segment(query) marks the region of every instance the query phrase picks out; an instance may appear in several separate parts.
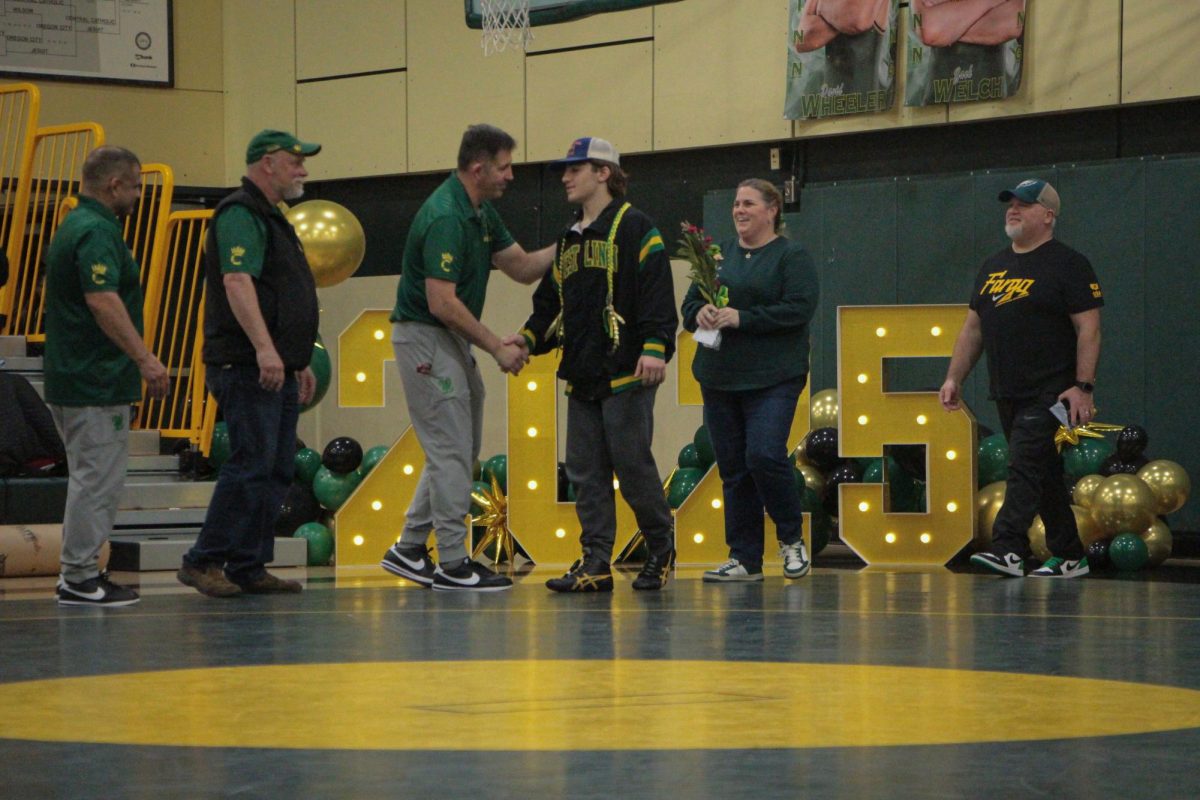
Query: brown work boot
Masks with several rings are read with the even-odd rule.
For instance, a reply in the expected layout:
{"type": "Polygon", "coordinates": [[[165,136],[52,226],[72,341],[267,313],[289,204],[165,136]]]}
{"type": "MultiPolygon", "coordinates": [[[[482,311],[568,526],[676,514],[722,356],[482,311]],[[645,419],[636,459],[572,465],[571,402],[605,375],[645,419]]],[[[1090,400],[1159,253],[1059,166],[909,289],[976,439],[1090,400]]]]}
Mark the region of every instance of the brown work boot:
{"type": "Polygon", "coordinates": [[[257,577],[248,581],[237,584],[243,593],[254,594],[301,593],[303,587],[298,581],[282,579],[265,571],[257,577]]]}
{"type": "Polygon", "coordinates": [[[242,594],[242,588],[229,580],[224,574],[222,568],[212,563],[201,569],[191,565],[184,563],[177,573],[177,579],[183,584],[194,588],[201,593],[210,597],[225,598],[236,596],[242,594]]]}

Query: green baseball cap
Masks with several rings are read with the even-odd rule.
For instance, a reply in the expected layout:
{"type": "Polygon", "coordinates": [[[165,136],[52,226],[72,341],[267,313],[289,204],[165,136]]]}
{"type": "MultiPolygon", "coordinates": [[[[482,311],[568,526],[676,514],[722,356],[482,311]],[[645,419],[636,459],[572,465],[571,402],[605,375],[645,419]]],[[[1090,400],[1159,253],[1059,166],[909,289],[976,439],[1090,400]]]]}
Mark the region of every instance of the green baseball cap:
{"type": "Polygon", "coordinates": [[[321,145],[317,143],[303,142],[288,132],[267,129],[259,132],[251,140],[248,146],[246,156],[246,164],[253,164],[269,153],[280,150],[284,150],[298,155],[309,156],[315,155],[321,151],[321,145]]]}

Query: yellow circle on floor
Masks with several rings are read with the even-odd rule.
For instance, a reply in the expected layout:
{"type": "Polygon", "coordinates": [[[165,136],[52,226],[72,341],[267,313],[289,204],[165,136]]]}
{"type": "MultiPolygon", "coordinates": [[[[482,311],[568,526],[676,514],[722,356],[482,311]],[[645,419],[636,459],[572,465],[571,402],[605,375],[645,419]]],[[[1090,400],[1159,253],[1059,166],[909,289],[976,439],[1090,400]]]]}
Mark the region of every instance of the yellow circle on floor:
{"type": "Polygon", "coordinates": [[[0,684],[0,738],[148,745],[391,750],[625,750],[843,747],[962,743],[1084,737],[1155,732],[1200,726],[1200,691],[1105,680],[962,670],[833,664],[633,660],[515,660],[505,661],[376,662],[228,667],[161,671],[0,684]],[[99,724],[79,724],[82,715],[99,724]]]}

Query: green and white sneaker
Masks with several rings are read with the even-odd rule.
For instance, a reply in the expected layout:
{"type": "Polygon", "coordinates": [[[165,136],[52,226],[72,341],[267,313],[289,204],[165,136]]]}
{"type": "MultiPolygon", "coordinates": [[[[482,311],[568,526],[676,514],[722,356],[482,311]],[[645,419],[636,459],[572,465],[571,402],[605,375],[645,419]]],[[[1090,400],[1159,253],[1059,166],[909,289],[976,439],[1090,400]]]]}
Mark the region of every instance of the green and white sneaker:
{"type": "Polygon", "coordinates": [[[752,573],[736,559],[732,558],[713,569],[704,572],[701,579],[705,582],[757,582],[765,580],[761,569],[757,572],[752,573]]]}
{"type": "Polygon", "coordinates": [[[1055,556],[1047,560],[1041,567],[1030,572],[1028,577],[1057,578],[1076,578],[1089,574],[1089,567],[1086,556],[1078,560],[1068,560],[1055,556]]]}

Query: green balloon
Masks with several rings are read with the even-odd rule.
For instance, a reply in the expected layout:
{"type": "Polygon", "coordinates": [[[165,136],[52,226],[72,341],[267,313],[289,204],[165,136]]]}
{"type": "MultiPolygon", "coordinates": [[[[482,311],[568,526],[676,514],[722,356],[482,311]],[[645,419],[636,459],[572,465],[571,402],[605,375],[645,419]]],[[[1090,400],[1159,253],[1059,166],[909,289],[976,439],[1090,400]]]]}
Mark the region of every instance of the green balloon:
{"type": "Polygon", "coordinates": [[[997,433],[986,438],[979,443],[978,454],[978,479],[980,487],[994,482],[1007,480],[1008,444],[1002,433],[997,433]]]}
{"type": "Polygon", "coordinates": [[[1063,458],[1066,472],[1075,480],[1091,474],[1099,474],[1104,461],[1115,452],[1116,448],[1114,444],[1103,438],[1081,438],[1077,445],[1069,445],[1064,449],[1063,458]]]}
{"type": "Polygon", "coordinates": [[[223,420],[215,424],[208,458],[210,464],[217,470],[228,460],[231,454],[231,445],[227,425],[223,420]]]}
{"type": "Polygon", "coordinates": [[[708,430],[705,425],[701,425],[694,434],[693,443],[701,462],[701,468],[706,469],[714,463],[715,459],[715,454],[712,445],[712,441],[708,430]]]}
{"type": "Polygon", "coordinates": [[[328,564],[334,551],[334,538],[329,528],[319,522],[309,522],[302,525],[293,533],[293,538],[306,539],[307,549],[307,566],[323,566],[328,564]]]}
{"type": "Polygon", "coordinates": [[[802,512],[810,513],[812,526],[811,536],[813,555],[817,554],[827,546],[830,540],[833,526],[831,517],[825,512],[819,496],[812,488],[806,486],[800,493],[802,512]]]}
{"type": "Polygon", "coordinates": [[[321,466],[321,453],[308,447],[297,451],[294,459],[296,479],[307,484],[311,484],[321,466]]]}
{"type": "Polygon", "coordinates": [[[670,506],[677,509],[686,499],[704,477],[704,470],[696,468],[681,468],[676,470],[669,485],[667,499],[670,506]]]}
{"type": "Polygon", "coordinates": [[[389,449],[386,445],[378,445],[367,450],[358,469],[361,476],[365,477],[386,455],[389,449]]]}
{"type": "MultiPolygon", "coordinates": [[[[890,511],[894,512],[914,510],[915,503],[914,492],[914,486],[915,482],[911,475],[902,469],[898,463],[891,457],[886,457],[886,481],[889,487],[890,511]]],[[[884,483],[884,458],[871,459],[864,469],[862,483],[884,483]]]]}
{"type": "Polygon", "coordinates": [[[361,481],[361,476],[355,471],[344,473],[336,473],[323,466],[318,469],[313,481],[313,492],[320,504],[331,511],[337,511],[350,496],[361,481]]]}
{"type": "Polygon", "coordinates": [[[316,406],[323,399],[329,388],[331,381],[332,368],[329,354],[319,337],[314,344],[312,357],[309,366],[317,380],[313,396],[309,403],[302,405],[300,409],[302,413],[316,406]]]}
{"type": "Polygon", "coordinates": [[[576,489],[574,483],[568,483],[567,494],[567,500],[570,502],[576,502],[576,489]]]}
{"type": "Polygon", "coordinates": [[[694,443],[688,443],[680,451],[677,462],[679,467],[684,468],[696,468],[703,469],[707,466],[701,460],[697,447],[694,443]]]}
{"type": "MultiPolygon", "coordinates": [[[[492,491],[491,483],[477,480],[472,482],[472,494],[478,493],[481,494],[490,494],[492,491]]],[[[483,513],[483,509],[472,499],[470,510],[471,516],[477,516],[483,513]]]]}
{"type": "Polygon", "coordinates": [[[481,475],[481,480],[489,484],[489,490],[491,479],[494,476],[502,491],[507,492],[507,456],[504,454],[500,454],[490,457],[483,465],[481,475]]]}
{"type": "Polygon", "coordinates": [[[1111,562],[1118,570],[1128,572],[1137,571],[1146,565],[1149,557],[1148,549],[1144,540],[1135,533],[1126,532],[1119,534],[1113,538],[1109,546],[1109,558],[1111,562]]]}

